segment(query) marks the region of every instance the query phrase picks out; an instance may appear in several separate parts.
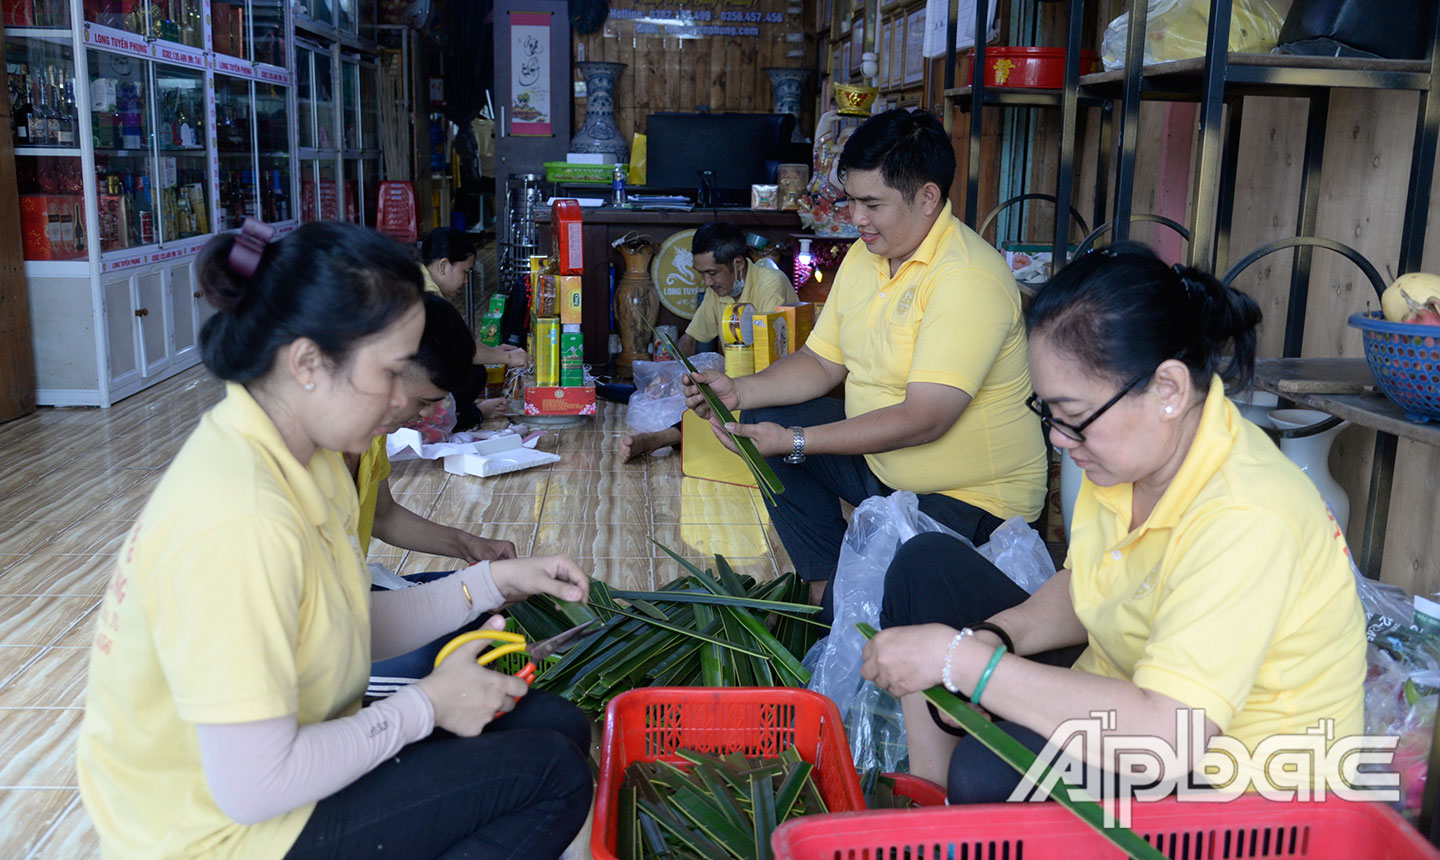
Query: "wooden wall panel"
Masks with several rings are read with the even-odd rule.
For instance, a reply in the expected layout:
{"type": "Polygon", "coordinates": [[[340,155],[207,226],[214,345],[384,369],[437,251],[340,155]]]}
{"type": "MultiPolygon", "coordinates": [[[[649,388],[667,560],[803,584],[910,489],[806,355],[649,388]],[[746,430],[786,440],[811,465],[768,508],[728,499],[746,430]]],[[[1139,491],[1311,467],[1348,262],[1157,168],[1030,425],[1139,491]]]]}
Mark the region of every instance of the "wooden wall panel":
{"type": "MultiPolygon", "coordinates": [[[[806,37],[804,58],[787,57],[789,46],[784,40],[785,32],[807,30],[809,18],[786,13],[786,0],[759,0],[759,12],[787,14],[785,25],[761,25],[760,37],[713,37],[693,39],[644,35],[615,35],[610,21],[599,32],[586,36],[574,35],[574,56],[628,64],[618,79],[616,98],[616,124],[628,141],[635,132],[645,132],[645,120],[650,113],[668,111],[692,112],[703,106],[714,112],[771,112],[772,88],[763,68],[771,66],[816,67],[814,39],[806,37]]],[[[815,119],[812,105],[817,80],[812,76],[802,103],[801,129],[812,129],[815,119]]],[[[577,97],[574,101],[574,122],[577,129],[584,121],[585,99],[577,97]]]]}

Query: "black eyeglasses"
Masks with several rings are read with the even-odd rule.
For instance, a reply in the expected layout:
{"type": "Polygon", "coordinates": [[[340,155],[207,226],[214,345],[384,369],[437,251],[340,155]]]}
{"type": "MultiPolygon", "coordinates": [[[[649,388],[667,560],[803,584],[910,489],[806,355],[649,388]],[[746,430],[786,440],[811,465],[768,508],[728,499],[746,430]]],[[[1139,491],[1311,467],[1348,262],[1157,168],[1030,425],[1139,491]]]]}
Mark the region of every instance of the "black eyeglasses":
{"type": "Polygon", "coordinates": [[[1140,383],[1150,377],[1152,373],[1147,373],[1132,380],[1120,389],[1118,393],[1079,424],[1075,425],[1053,418],[1048,405],[1036,394],[1032,393],[1025,403],[1039,417],[1047,435],[1052,428],[1073,441],[1081,443],[1085,442],[1084,429],[1092,424],[1140,383]]]}

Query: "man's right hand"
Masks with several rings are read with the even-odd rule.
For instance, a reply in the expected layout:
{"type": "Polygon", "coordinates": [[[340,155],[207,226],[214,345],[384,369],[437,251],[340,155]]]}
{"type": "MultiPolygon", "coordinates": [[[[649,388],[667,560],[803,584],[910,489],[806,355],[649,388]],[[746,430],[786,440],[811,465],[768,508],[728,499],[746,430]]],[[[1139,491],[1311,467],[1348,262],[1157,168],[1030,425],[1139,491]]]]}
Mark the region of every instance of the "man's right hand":
{"type": "MultiPolygon", "coordinates": [[[[475,640],[461,645],[427,676],[415,683],[431,701],[434,712],[434,725],[462,737],[475,737],[502,712],[509,712],[528,691],[528,685],[520,678],[481,667],[476,662],[482,651],[494,644],[489,640],[475,640]]],[[[504,619],[497,615],[486,622],[484,629],[503,629],[504,619]]]]}
{"type": "Polygon", "coordinates": [[[716,396],[731,410],[740,410],[740,397],[735,381],[720,371],[705,371],[693,375],[689,374],[684,375],[683,380],[687,407],[694,410],[702,419],[711,419],[711,411],[696,382],[702,382],[709,385],[716,396]]]}

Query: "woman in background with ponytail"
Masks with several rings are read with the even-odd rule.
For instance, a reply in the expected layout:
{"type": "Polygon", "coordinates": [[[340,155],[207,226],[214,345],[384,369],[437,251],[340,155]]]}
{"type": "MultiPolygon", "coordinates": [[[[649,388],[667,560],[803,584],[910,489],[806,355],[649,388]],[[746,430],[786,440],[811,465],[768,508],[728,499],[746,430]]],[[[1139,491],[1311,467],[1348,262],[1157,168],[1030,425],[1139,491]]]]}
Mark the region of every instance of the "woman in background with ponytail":
{"type": "Polygon", "coordinates": [[[583,824],[591,801],[587,721],[558,697],[527,702],[525,681],[478,666],[479,641],[462,646],[426,677],[373,705],[361,707],[372,661],[403,654],[500,606],[542,592],[570,601],[586,600],[589,581],[568,557],[484,561],[435,583],[374,594],[356,539],[358,496],[341,454],[363,453],[404,398],[402,376],[415,355],[425,321],[420,273],[400,246],[372,231],[341,223],[310,223],[272,244],[273,229],[248,219],[243,234],[216,237],[197,263],[198,280],[216,311],[200,333],[204,363],[226,386],[225,398],[201,418],[126,537],[99,613],[78,750],[78,783],[107,858],[516,858],[557,858],[583,824]]]}
{"type": "MultiPolygon", "coordinates": [[[[1142,246],[1125,244],[1088,254],[1070,263],[1040,292],[1028,318],[1032,408],[1040,415],[1051,444],[1066,449],[1084,472],[1065,567],[1030,597],[968,546],[942,534],[921,535],[902,546],[888,572],[879,633],[865,648],[862,674],[902,700],[913,772],[947,785],[952,803],[1005,801],[1021,777],[983,746],[944,723],[919,692],[940,683],[1000,719],[1003,728],[1037,753],[1063,722],[1107,710],[1115,716],[1102,733],[1159,739],[1178,751],[1181,771],[1163,777],[1237,792],[1278,776],[1249,756],[1267,738],[1329,728],[1334,739],[1362,732],[1365,626],[1343,537],[1314,485],[1225,396],[1251,384],[1259,310],[1253,300],[1196,269],[1171,269],[1142,246]],[[1193,757],[1176,719],[1194,731],[1188,742],[1209,753],[1193,757]]],[[[1114,774],[1118,760],[1109,752],[1088,764],[1114,774]]],[[[1334,777],[1316,761],[1312,785],[1334,777]]],[[[1126,740],[1106,739],[1123,752],[1126,740]]]]}

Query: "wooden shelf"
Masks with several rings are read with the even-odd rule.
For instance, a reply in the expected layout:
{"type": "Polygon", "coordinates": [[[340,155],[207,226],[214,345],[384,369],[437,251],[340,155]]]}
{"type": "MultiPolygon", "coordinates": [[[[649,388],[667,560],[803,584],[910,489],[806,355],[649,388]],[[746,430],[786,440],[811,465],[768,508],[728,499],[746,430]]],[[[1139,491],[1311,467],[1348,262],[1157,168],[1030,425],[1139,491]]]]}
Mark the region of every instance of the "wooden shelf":
{"type": "MultiPolygon", "coordinates": [[[[1227,54],[1226,80],[1227,90],[1240,94],[1278,94],[1294,90],[1338,88],[1425,90],[1429,88],[1430,63],[1423,61],[1238,53],[1227,54]]],[[[1149,98],[1184,99],[1199,100],[1202,91],[1205,57],[1145,65],[1142,71],[1142,96],[1149,98]]],[[[1124,68],[1080,76],[1081,91],[1099,97],[1118,98],[1124,83],[1124,68]]]]}
{"type": "Polygon", "coordinates": [[[1337,389],[1350,389],[1375,385],[1374,377],[1366,360],[1361,358],[1281,358],[1257,360],[1254,382],[1257,388],[1274,393],[1308,407],[1326,412],[1349,421],[1353,424],[1440,448],[1440,423],[1421,424],[1407,419],[1403,411],[1381,393],[1305,393],[1282,390],[1281,382],[1334,383],[1337,389]]]}

